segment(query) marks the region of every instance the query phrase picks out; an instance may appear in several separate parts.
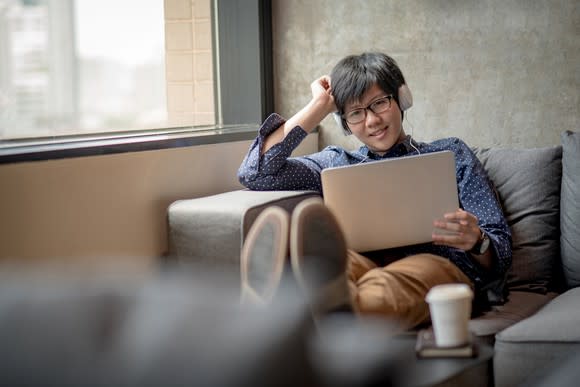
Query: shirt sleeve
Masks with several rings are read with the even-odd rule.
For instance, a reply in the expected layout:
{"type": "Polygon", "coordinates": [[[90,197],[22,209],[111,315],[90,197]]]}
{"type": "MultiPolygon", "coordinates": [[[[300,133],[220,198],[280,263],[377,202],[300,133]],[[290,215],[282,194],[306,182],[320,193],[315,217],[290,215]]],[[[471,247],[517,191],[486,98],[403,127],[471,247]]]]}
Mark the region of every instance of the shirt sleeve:
{"type": "Polygon", "coordinates": [[[298,126],[292,129],[281,142],[275,145],[262,155],[260,155],[263,144],[266,137],[284,124],[285,120],[277,114],[271,114],[264,122],[260,128],[257,138],[252,143],[248,152],[238,170],[238,178],[241,184],[250,189],[263,191],[268,190],[314,190],[321,191],[320,174],[320,169],[307,164],[299,159],[290,157],[292,153],[307,135],[308,133],[298,126]]]}
{"type": "Polygon", "coordinates": [[[478,217],[479,226],[490,238],[492,247],[495,251],[496,260],[493,267],[494,277],[502,278],[512,264],[511,233],[494,188],[481,163],[474,153],[463,141],[456,139],[458,147],[456,153],[456,161],[459,197],[462,208],[478,217]]]}

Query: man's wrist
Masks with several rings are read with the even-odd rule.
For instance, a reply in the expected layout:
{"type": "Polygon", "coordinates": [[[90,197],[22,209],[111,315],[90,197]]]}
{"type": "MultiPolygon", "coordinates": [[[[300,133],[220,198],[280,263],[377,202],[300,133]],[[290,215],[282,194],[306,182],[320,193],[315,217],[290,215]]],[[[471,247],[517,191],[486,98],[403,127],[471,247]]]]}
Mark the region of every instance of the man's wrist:
{"type": "Polygon", "coordinates": [[[477,255],[481,255],[485,254],[488,250],[490,246],[490,240],[486,233],[482,230],[480,228],[480,237],[473,247],[469,250],[469,253],[472,254],[477,255]]]}
{"type": "Polygon", "coordinates": [[[331,113],[336,110],[336,108],[332,99],[327,97],[322,97],[318,98],[313,98],[309,104],[312,112],[314,112],[321,117],[321,120],[331,113]]]}

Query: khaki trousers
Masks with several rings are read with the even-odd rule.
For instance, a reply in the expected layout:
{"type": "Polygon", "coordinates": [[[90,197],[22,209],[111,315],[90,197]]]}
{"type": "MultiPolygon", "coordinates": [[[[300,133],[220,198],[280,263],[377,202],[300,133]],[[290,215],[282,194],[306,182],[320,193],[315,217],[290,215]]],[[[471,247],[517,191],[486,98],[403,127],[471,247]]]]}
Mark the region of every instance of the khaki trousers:
{"type": "Polygon", "coordinates": [[[389,318],[402,330],[412,329],[418,325],[430,321],[428,305],[424,299],[430,288],[436,285],[448,283],[465,283],[473,288],[472,282],[460,269],[447,259],[431,254],[420,254],[407,257],[397,260],[381,268],[368,258],[349,249],[347,263],[347,274],[352,302],[357,313],[369,315],[378,315],[389,318]]]}

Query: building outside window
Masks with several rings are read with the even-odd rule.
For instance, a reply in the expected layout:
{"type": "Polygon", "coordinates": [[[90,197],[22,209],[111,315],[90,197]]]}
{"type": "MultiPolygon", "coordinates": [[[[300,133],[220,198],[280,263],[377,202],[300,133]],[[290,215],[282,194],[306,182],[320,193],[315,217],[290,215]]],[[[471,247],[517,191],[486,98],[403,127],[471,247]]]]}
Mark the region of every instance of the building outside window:
{"type": "Polygon", "coordinates": [[[184,126],[214,125],[216,121],[214,106],[214,84],[212,51],[211,0],[0,0],[0,141],[24,138],[52,138],[60,136],[184,126]]]}

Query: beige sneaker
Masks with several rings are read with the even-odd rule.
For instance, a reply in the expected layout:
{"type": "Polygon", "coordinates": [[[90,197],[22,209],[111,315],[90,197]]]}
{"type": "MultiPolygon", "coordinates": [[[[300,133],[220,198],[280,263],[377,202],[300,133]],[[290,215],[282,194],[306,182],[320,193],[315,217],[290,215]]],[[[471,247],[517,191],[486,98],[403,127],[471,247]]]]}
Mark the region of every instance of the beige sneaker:
{"type": "Polygon", "coordinates": [[[311,198],[299,203],[292,214],[290,236],[290,252],[292,268],[295,277],[310,303],[315,318],[336,311],[352,311],[349,291],[346,274],[347,251],[346,242],[342,231],[336,219],[320,198],[311,198]]]}
{"type": "Polygon", "coordinates": [[[253,224],[248,233],[241,252],[241,302],[261,305],[265,305],[269,303],[277,292],[288,255],[289,222],[290,218],[287,212],[280,207],[272,206],[262,211],[253,224]]]}

